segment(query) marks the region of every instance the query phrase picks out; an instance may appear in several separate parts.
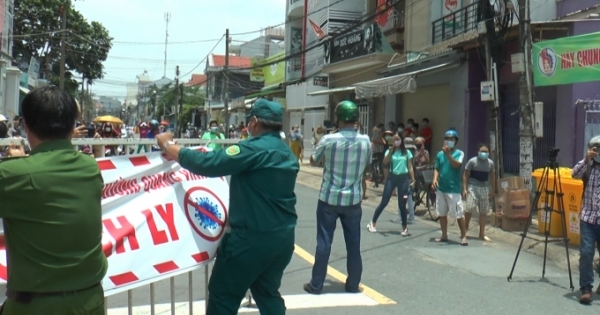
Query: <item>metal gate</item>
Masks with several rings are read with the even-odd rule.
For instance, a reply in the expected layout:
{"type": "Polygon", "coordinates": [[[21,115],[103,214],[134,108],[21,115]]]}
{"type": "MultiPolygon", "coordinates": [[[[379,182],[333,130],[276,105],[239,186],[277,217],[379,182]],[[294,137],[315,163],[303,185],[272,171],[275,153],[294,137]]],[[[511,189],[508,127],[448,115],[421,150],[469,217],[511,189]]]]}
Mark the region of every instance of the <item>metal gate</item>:
{"type": "Polygon", "coordinates": [[[359,106],[358,104],[359,112],[359,121],[362,125],[364,130],[363,132],[367,135],[370,135],[370,132],[372,127],[370,123],[369,116],[369,114],[370,110],[368,105],[364,104],[360,104],[359,106]]]}
{"type": "MultiPolygon", "coordinates": [[[[502,144],[503,156],[504,172],[509,173],[518,174],[520,166],[520,147],[519,136],[520,124],[519,101],[519,90],[518,83],[503,86],[501,101],[502,144]]],[[[534,101],[544,103],[543,132],[543,138],[537,138],[534,143],[533,162],[533,166],[534,170],[545,166],[548,159],[548,153],[549,149],[554,147],[555,143],[555,134],[556,112],[556,87],[551,86],[547,87],[536,87],[534,101]]]]}
{"type": "Polygon", "coordinates": [[[588,142],[596,135],[600,134],[600,100],[589,100],[585,101],[578,101],[576,105],[582,105],[585,112],[584,140],[583,145],[583,156],[587,155],[588,146],[588,142]]]}

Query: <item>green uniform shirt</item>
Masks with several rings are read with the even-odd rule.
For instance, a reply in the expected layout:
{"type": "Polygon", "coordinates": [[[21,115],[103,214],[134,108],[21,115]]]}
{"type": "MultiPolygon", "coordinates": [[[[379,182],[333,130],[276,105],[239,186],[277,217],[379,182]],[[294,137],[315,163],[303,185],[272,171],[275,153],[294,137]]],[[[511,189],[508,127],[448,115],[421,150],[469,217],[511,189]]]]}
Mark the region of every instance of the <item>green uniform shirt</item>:
{"type": "MultiPolygon", "coordinates": [[[[224,133],[223,135],[222,133],[216,134],[208,131],[203,134],[202,139],[204,140],[208,140],[225,139],[224,133]]],[[[222,150],[223,145],[219,143],[214,143],[212,142],[207,145],[208,149],[209,148],[216,151],[218,150],[222,150]]]]}
{"type": "Polygon", "coordinates": [[[297,215],[295,210],[296,198],[294,191],[297,174],[299,170],[299,163],[291,150],[281,139],[279,133],[271,132],[244,140],[224,150],[214,151],[203,153],[183,148],[179,151],[179,162],[181,166],[195,174],[212,177],[231,175],[230,186],[229,223],[232,229],[246,229],[256,231],[274,231],[292,228],[296,225],[297,215]]]}
{"type": "MultiPolygon", "coordinates": [[[[439,173],[438,186],[438,190],[443,193],[452,193],[461,194],[462,190],[462,184],[461,167],[456,168],[452,166],[449,160],[444,152],[440,151],[436,158],[435,164],[435,168],[439,173]]],[[[462,164],[464,157],[464,153],[460,150],[456,149],[452,151],[451,155],[453,159],[462,164]]]]}
{"type": "Polygon", "coordinates": [[[3,217],[7,249],[8,271],[8,289],[16,291],[41,292],[57,292],[83,289],[101,281],[106,273],[108,264],[101,245],[102,231],[102,218],[101,197],[103,186],[103,180],[96,161],[92,158],[76,151],[69,140],[57,140],[41,144],[32,150],[29,157],[0,163],[0,217],[3,217]]]}

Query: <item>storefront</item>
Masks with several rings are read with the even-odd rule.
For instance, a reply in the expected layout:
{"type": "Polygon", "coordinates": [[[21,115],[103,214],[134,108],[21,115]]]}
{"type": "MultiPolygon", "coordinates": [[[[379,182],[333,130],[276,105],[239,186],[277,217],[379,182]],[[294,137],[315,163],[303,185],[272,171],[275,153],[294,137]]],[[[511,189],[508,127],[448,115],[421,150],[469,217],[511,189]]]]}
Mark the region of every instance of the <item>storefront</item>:
{"type": "Polygon", "coordinates": [[[367,98],[386,97],[385,103],[390,104],[394,107],[396,111],[386,110],[387,117],[382,117],[381,122],[393,121],[398,122],[404,122],[412,117],[416,122],[420,122],[423,118],[428,118],[434,132],[432,148],[441,148],[443,140],[442,133],[450,127],[454,127],[458,131],[462,141],[468,142],[468,137],[465,133],[465,91],[467,84],[468,67],[461,60],[461,54],[453,53],[447,55],[427,58],[392,66],[381,72],[385,78],[368,81],[355,84],[358,98],[367,98]]]}
{"type": "Polygon", "coordinates": [[[318,75],[310,78],[303,82],[290,85],[286,87],[286,114],[284,118],[284,127],[287,133],[293,125],[299,125],[304,136],[304,146],[306,151],[305,156],[312,152],[312,146],[311,142],[313,129],[319,126],[323,126],[328,117],[329,102],[327,95],[309,96],[310,93],[327,90],[327,76],[318,75]]]}

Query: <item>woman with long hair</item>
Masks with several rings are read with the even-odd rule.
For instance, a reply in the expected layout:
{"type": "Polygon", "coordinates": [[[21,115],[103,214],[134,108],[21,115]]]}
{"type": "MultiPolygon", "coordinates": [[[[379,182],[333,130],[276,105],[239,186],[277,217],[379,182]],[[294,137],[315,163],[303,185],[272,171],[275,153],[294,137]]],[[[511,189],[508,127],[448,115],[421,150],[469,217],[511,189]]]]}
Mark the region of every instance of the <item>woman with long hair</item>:
{"type": "Polygon", "coordinates": [[[392,196],[394,189],[397,189],[398,195],[398,207],[401,215],[402,227],[402,236],[408,236],[407,223],[407,201],[409,186],[414,185],[414,175],[412,163],[412,153],[405,147],[402,135],[396,134],[393,138],[393,142],[387,144],[389,147],[385,153],[383,164],[385,165],[389,164],[389,173],[386,179],[381,201],[376,209],[371,221],[367,226],[368,230],[373,233],[377,232],[376,223],[383,210],[388,204],[392,196]]]}

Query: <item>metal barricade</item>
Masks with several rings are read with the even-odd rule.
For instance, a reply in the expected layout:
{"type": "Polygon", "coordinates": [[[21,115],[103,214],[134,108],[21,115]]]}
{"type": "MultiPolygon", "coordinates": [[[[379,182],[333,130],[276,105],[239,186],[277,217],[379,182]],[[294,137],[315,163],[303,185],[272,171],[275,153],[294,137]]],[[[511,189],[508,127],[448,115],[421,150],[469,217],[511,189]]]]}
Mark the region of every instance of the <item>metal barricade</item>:
{"type": "MultiPolygon", "coordinates": [[[[124,155],[137,154],[139,146],[143,146],[145,150],[140,153],[151,152],[151,147],[156,144],[156,140],[152,139],[127,138],[115,139],[101,139],[84,138],[82,139],[72,139],[72,144],[77,147],[86,145],[93,146],[101,146],[102,157],[104,156],[105,146],[123,146],[124,155]]],[[[178,144],[187,147],[205,145],[210,142],[217,144],[230,145],[238,143],[240,139],[218,139],[214,140],[190,139],[174,139],[178,144]]],[[[187,299],[189,315],[195,314],[194,313],[193,271],[187,272],[187,299]]],[[[163,279],[134,289],[136,290],[146,287],[149,289],[150,311],[151,315],[157,314],[156,305],[156,283],[166,279],[163,279]]],[[[175,315],[177,310],[176,305],[175,278],[179,276],[174,276],[169,278],[170,314],[175,315]]],[[[211,270],[211,266],[214,260],[212,259],[200,268],[204,269],[204,294],[205,308],[208,300],[208,286],[211,270]]],[[[8,138],[4,139],[0,139],[0,146],[18,145],[25,146],[29,145],[26,139],[18,138],[8,138]]],[[[133,315],[134,308],[133,295],[134,288],[127,291],[127,315],[133,315]]],[[[108,308],[110,296],[105,299],[105,314],[108,314],[108,308]]],[[[247,298],[247,306],[252,305],[252,297],[248,291],[247,298]]]]}

